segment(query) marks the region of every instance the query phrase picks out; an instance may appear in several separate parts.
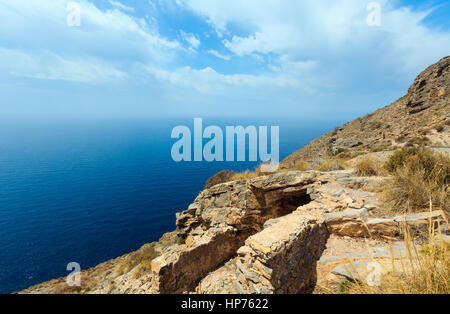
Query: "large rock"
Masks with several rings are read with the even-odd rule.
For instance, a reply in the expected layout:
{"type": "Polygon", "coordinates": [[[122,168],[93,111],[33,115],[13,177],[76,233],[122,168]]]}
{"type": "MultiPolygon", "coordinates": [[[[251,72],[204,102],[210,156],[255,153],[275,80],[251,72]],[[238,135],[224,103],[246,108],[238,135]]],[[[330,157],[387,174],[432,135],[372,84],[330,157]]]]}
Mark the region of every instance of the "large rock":
{"type": "Polygon", "coordinates": [[[393,237],[403,235],[406,228],[412,233],[422,232],[428,232],[430,224],[435,230],[439,225],[448,224],[447,220],[443,211],[438,211],[418,213],[406,215],[402,215],[389,219],[377,218],[369,219],[367,210],[364,208],[360,210],[349,210],[341,212],[329,213],[324,215],[326,224],[330,233],[341,236],[358,237],[369,237],[380,236],[393,237]]]}
{"type": "Polygon", "coordinates": [[[152,286],[152,293],[170,294],[177,293],[182,293],[188,291],[193,291],[201,278],[205,277],[210,271],[216,268],[225,261],[231,258],[249,235],[241,232],[237,232],[234,228],[229,227],[217,232],[212,230],[197,238],[190,248],[185,245],[177,245],[164,252],[161,256],[152,261],[152,270],[154,274],[154,282],[152,286]]]}

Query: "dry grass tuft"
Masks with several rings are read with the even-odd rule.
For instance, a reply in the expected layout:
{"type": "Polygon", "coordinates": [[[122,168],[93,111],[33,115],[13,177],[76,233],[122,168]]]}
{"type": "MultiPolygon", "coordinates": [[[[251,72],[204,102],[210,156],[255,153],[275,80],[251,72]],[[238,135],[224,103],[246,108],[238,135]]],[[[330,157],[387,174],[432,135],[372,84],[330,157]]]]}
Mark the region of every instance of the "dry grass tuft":
{"type": "Polygon", "coordinates": [[[380,160],[370,156],[364,156],[355,166],[355,170],[357,175],[362,177],[377,176],[381,175],[384,173],[382,165],[380,160]]]}
{"type": "Polygon", "coordinates": [[[340,293],[353,294],[450,294],[450,272],[449,251],[450,245],[442,239],[441,233],[436,233],[430,223],[429,237],[428,244],[421,249],[418,248],[408,231],[405,232],[405,244],[407,257],[396,262],[396,258],[391,253],[392,270],[383,276],[379,286],[370,286],[366,282],[355,279],[340,285],[341,290],[340,293]]]}
{"type": "Polygon", "coordinates": [[[247,180],[255,178],[263,175],[260,171],[256,170],[257,171],[251,171],[247,170],[243,172],[235,174],[231,179],[231,181],[243,180],[247,180]]]}
{"type": "Polygon", "coordinates": [[[115,269],[115,273],[123,274],[127,273],[134,269],[132,276],[134,279],[141,277],[149,268],[152,260],[159,256],[159,253],[155,249],[156,243],[151,243],[143,246],[138,250],[126,256],[123,260],[119,262],[115,269]]]}
{"type": "Polygon", "coordinates": [[[262,171],[261,169],[263,165],[262,163],[260,166],[256,167],[257,168],[253,171],[247,170],[241,173],[236,173],[238,174],[233,175],[230,181],[244,180],[248,180],[259,177],[271,174],[273,174],[273,172],[267,173],[262,171]]]}
{"type": "Polygon", "coordinates": [[[450,159],[448,156],[423,149],[411,149],[397,151],[384,166],[392,175],[390,179],[385,180],[382,187],[381,199],[387,208],[402,212],[409,211],[418,211],[422,210],[428,206],[430,198],[434,206],[449,212],[450,202],[448,183],[450,176],[450,159]]]}
{"type": "Polygon", "coordinates": [[[347,165],[345,160],[338,158],[331,158],[316,166],[315,170],[323,172],[342,170],[346,169],[347,165]]]}
{"type": "Polygon", "coordinates": [[[305,161],[296,161],[296,162],[292,169],[289,170],[296,171],[305,171],[311,169],[311,167],[309,163],[305,161]]]}

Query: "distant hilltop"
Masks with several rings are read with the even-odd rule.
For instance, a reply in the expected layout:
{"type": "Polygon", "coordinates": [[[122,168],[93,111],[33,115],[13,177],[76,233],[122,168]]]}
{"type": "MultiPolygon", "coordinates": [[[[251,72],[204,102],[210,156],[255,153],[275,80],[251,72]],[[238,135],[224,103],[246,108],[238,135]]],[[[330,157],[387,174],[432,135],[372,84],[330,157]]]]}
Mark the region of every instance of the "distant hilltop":
{"type": "Polygon", "coordinates": [[[333,131],[314,140],[308,145],[287,157],[281,164],[281,168],[288,169],[296,168],[296,164],[307,161],[308,162],[318,163],[328,158],[345,152],[350,153],[354,151],[373,151],[371,152],[390,150],[407,145],[422,144],[429,147],[440,148],[450,147],[447,137],[441,132],[450,121],[450,55],[429,67],[417,77],[407,94],[392,104],[373,113],[349,122],[333,131]]]}

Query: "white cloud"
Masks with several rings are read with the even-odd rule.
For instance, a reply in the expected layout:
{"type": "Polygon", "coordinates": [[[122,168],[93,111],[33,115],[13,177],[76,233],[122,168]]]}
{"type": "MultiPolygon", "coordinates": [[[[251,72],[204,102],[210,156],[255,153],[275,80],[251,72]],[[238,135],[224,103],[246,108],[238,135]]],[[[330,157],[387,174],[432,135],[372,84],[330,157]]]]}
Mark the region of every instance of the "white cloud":
{"type": "Polygon", "coordinates": [[[198,49],[201,43],[201,41],[193,34],[189,33],[185,33],[185,32],[181,30],[180,32],[183,39],[184,40],[190,45],[190,48],[194,49],[198,49]]]}
{"type": "Polygon", "coordinates": [[[416,74],[426,66],[444,56],[450,51],[450,34],[425,27],[421,22],[431,11],[414,11],[405,7],[396,8],[386,0],[378,1],[382,6],[381,28],[369,27],[366,22],[368,13],[366,0],[306,1],[252,0],[243,1],[239,0],[221,1],[184,0],[183,4],[195,12],[205,17],[217,31],[222,33],[229,32],[229,25],[238,25],[248,33],[247,35],[234,35],[223,40],[224,46],[237,56],[244,56],[256,53],[266,54],[285,55],[292,59],[302,60],[307,59],[325,59],[343,62],[348,56],[353,55],[358,59],[366,58],[368,62],[375,63],[382,69],[398,69],[409,75],[416,74]]]}
{"type": "Polygon", "coordinates": [[[2,55],[0,62],[0,67],[10,74],[14,76],[38,79],[47,80],[58,80],[87,83],[101,83],[118,80],[123,80],[127,78],[127,74],[112,67],[106,64],[101,60],[91,58],[75,59],[65,59],[59,56],[49,52],[45,52],[37,54],[28,54],[15,50],[0,48],[0,55],[2,55]]]}
{"type": "Polygon", "coordinates": [[[215,95],[214,94],[228,93],[230,88],[248,91],[248,89],[270,91],[279,93],[292,88],[297,89],[304,93],[311,94],[317,92],[307,84],[307,80],[303,80],[303,76],[307,76],[307,71],[313,70],[315,62],[312,61],[299,64],[292,63],[290,69],[285,69],[274,75],[229,74],[227,75],[221,74],[210,67],[199,69],[194,69],[189,66],[183,67],[173,70],[167,70],[157,67],[148,66],[146,69],[149,73],[158,79],[180,87],[188,87],[196,89],[199,93],[215,95]]]}
{"type": "Polygon", "coordinates": [[[229,61],[230,59],[231,61],[231,57],[228,55],[224,55],[215,50],[211,49],[212,50],[208,50],[208,53],[213,55],[217,57],[218,58],[229,61]]]}
{"type": "Polygon", "coordinates": [[[125,5],[118,1],[110,0],[109,1],[109,3],[113,6],[119,9],[130,12],[134,12],[136,10],[132,7],[130,7],[125,5]]]}
{"type": "Polygon", "coordinates": [[[0,30],[0,48],[7,52],[10,64],[0,59],[0,68],[17,76],[45,79],[86,82],[97,82],[115,79],[122,80],[128,76],[123,69],[132,69],[134,64],[144,63],[164,65],[172,63],[178,52],[183,50],[181,46],[177,41],[167,39],[161,36],[158,31],[144,20],[135,18],[119,10],[110,10],[102,11],[86,0],[78,0],[81,7],[81,27],[69,27],[66,23],[67,12],[66,7],[67,1],[61,0],[18,0],[12,1],[0,0],[0,19],[2,23],[0,30]],[[12,64],[17,70],[11,69],[12,64]]]}

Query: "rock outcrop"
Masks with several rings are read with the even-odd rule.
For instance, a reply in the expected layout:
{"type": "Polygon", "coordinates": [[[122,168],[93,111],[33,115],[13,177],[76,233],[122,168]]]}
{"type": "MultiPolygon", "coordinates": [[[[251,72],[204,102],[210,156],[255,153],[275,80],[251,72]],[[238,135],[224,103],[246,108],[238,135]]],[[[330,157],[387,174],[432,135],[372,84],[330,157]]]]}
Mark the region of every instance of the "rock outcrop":
{"type": "Polygon", "coordinates": [[[233,176],[236,175],[236,172],[228,170],[224,170],[219,172],[207,180],[204,189],[208,189],[218,184],[225,183],[231,181],[232,181],[233,176]]]}

